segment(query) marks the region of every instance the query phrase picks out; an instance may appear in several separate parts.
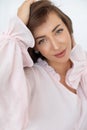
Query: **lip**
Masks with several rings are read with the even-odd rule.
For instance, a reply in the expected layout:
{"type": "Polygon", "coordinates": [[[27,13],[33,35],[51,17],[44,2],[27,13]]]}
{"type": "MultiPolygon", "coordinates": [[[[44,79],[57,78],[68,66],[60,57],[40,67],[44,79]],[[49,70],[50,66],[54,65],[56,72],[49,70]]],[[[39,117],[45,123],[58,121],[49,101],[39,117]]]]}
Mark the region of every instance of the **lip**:
{"type": "Polygon", "coordinates": [[[61,58],[65,56],[66,50],[66,49],[62,51],[61,52],[54,55],[55,56],[58,58],[61,58]]]}

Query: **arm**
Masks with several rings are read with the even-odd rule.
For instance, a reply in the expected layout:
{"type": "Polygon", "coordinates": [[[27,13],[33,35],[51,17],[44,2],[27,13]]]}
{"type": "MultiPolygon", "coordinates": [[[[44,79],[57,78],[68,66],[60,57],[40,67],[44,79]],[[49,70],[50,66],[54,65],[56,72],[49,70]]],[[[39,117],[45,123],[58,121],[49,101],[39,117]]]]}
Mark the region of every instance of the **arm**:
{"type": "Polygon", "coordinates": [[[23,68],[26,66],[30,67],[34,64],[33,63],[27,51],[28,46],[29,47],[33,47],[34,45],[34,41],[33,37],[31,33],[24,24],[18,17],[11,19],[11,21],[10,26],[8,32],[3,34],[0,37],[0,130],[22,130],[26,128],[27,123],[28,119],[29,101],[30,92],[28,92],[27,84],[26,81],[23,68]]]}

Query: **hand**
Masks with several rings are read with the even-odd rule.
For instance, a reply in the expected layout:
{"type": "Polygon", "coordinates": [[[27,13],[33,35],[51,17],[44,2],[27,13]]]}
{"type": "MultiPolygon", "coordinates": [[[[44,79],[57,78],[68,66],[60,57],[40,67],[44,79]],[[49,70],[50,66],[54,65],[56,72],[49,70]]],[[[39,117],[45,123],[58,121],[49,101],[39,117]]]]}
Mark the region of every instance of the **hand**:
{"type": "Polygon", "coordinates": [[[35,2],[35,0],[25,0],[22,4],[18,9],[17,16],[22,20],[25,25],[27,25],[28,21],[29,21],[30,9],[31,4],[35,2]]]}

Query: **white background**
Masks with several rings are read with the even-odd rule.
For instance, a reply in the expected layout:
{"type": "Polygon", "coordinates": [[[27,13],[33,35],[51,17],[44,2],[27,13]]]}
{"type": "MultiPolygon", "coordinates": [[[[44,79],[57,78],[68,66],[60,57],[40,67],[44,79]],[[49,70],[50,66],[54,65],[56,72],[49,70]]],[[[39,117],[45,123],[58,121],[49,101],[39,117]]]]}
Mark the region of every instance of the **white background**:
{"type": "MultiPolygon", "coordinates": [[[[57,6],[69,16],[72,20],[73,21],[74,35],[76,42],[76,43],[81,44],[82,47],[87,50],[87,0],[52,0],[57,6]]],[[[0,0],[0,32],[1,32],[5,31],[8,25],[9,21],[10,18],[16,14],[18,7],[22,4],[23,0],[0,0]]]]}

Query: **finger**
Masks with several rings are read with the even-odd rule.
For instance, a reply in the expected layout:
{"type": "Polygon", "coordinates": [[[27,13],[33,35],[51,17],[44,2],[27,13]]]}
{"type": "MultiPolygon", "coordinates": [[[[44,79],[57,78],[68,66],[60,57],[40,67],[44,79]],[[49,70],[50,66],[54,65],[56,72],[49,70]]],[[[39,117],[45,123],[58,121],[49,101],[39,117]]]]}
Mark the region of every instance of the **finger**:
{"type": "Polygon", "coordinates": [[[37,1],[35,0],[30,0],[30,4],[32,4],[37,1]]]}
{"type": "Polygon", "coordinates": [[[23,2],[27,3],[31,4],[30,5],[36,1],[37,0],[26,0],[23,2]]]}

